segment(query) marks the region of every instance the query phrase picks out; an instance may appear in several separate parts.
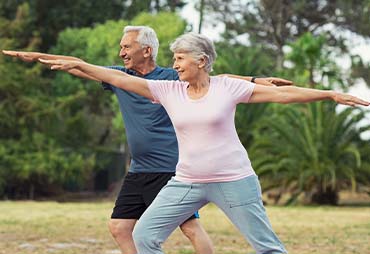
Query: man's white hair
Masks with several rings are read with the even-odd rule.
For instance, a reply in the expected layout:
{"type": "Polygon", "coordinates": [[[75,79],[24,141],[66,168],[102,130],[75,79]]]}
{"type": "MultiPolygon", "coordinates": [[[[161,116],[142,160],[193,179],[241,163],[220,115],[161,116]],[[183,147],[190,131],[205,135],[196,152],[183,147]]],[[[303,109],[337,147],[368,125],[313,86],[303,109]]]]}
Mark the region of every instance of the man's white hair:
{"type": "Polygon", "coordinates": [[[151,28],[147,26],[125,26],[123,30],[124,34],[125,33],[133,31],[137,31],[138,32],[137,41],[142,47],[146,47],[148,46],[152,48],[152,54],[151,56],[154,61],[156,61],[157,53],[158,55],[159,42],[156,34],[154,30],[151,28]]]}
{"type": "Polygon", "coordinates": [[[187,33],[180,36],[171,44],[170,48],[173,53],[178,53],[182,52],[191,54],[196,60],[200,60],[203,57],[205,57],[207,61],[205,69],[208,73],[212,71],[212,66],[217,56],[213,42],[205,36],[197,33],[191,32],[192,33],[187,33]]]}

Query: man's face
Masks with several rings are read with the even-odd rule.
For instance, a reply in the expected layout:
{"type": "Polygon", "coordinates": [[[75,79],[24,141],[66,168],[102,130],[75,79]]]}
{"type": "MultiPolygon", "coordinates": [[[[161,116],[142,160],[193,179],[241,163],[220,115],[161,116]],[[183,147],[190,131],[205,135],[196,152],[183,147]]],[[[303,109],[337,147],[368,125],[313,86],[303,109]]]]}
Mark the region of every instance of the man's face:
{"type": "Polygon", "coordinates": [[[119,56],[122,58],[125,68],[135,70],[139,65],[143,63],[145,59],[144,55],[146,50],[145,47],[143,49],[141,46],[137,41],[138,32],[134,31],[130,31],[130,32],[125,33],[122,38],[120,44],[120,48],[119,56]]]}

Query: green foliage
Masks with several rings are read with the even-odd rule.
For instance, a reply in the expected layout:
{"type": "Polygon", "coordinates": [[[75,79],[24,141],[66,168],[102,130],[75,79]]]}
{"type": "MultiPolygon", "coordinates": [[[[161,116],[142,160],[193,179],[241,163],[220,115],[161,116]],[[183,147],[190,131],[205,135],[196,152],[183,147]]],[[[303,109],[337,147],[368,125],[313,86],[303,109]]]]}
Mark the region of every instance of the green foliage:
{"type": "Polygon", "coordinates": [[[352,67],[352,72],[351,74],[352,78],[356,79],[359,78],[363,79],[363,80],[370,89],[370,63],[367,63],[363,61],[359,55],[355,55],[351,57],[352,67]]]}
{"type": "Polygon", "coordinates": [[[56,42],[59,33],[67,28],[73,28],[90,27],[96,24],[104,23],[108,20],[118,20],[122,19],[131,20],[141,13],[157,13],[161,11],[169,11],[174,12],[177,8],[181,8],[186,4],[182,1],[169,1],[147,0],[134,0],[130,1],[120,0],[101,1],[79,0],[49,1],[47,0],[18,0],[14,1],[0,1],[0,16],[10,20],[15,17],[18,6],[25,4],[29,6],[31,22],[27,29],[30,33],[34,31],[40,34],[42,39],[40,46],[40,50],[44,52],[50,49],[56,42]]]}
{"type": "Polygon", "coordinates": [[[69,184],[72,182],[77,186],[82,185],[89,174],[94,164],[94,158],[84,156],[76,152],[67,150],[59,145],[49,137],[42,133],[38,132],[33,132],[28,135],[22,135],[21,139],[14,140],[8,139],[0,144],[0,175],[3,180],[7,180],[6,184],[0,182],[0,196],[6,188],[8,197],[13,198],[23,192],[29,192],[23,194],[32,199],[35,195],[34,191],[45,193],[49,192],[48,188],[55,186],[69,184]],[[25,186],[34,186],[39,185],[36,190],[33,189],[25,190],[25,186]]]}
{"type": "MultiPolygon", "coordinates": [[[[103,167],[107,162],[99,159],[119,148],[125,139],[121,116],[117,100],[113,95],[103,92],[99,84],[79,79],[66,74],[49,72],[39,65],[25,64],[0,55],[0,195],[6,191],[11,198],[22,194],[31,197],[47,190],[68,186],[77,189],[83,188],[87,178],[94,174],[94,169],[103,167]]],[[[347,50],[342,38],[336,35],[336,28],[329,31],[324,29],[328,22],[362,35],[368,35],[369,0],[355,2],[338,0],[334,1],[250,1],[246,2],[204,1],[206,10],[212,5],[213,10],[219,11],[221,19],[226,24],[225,40],[216,44],[218,58],[214,66],[215,73],[230,73],[242,75],[278,76],[294,80],[296,84],[323,85],[329,87],[346,87],[351,78],[368,80],[368,66],[357,56],[352,57],[353,68],[350,79],[333,60],[347,50]],[[237,35],[248,35],[250,46],[242,45],[235,39],[237,35]],[[284,58],[283,48],[291,49],[284,58]]],[[[321,193],[333,192],[350,187],[366,190],[370,180],[369,143],[358,138],[369,128],[359,129],[356,124],[365,117],[363,113],[354,109],[347,109],[338,113],[333,104],[318,103],[299,107],[272,105],[239,105],[236,114],[236,125],[241,140],[248,149],[257,172],[262,176],[264,186],[293,192],[293,199],[301,193],[305,193],[307,198],[313,200],[321,193]]],[[[89,62],[101,65],[121,65],[118,53],[122,30],[125,25],[149,25],[156,30],[161,45],[158,56],[158,65],[171,66],[172,53],[168,49],[169,43],[186,30],[186,23],[175,14],[159,11],[164,10],[172,11],[184,5],[183,1],[124,1],[116,0],[107,2],[78,0],[73,2],[36,0],[28,1],[0,1],[0,48],[34,51],[51,49],[51,53],[77,56],[89,62]]]]}
{"type": "Polygon", "coordinates": [[[319,83],[323,84],[324,82],[330,87],[340,86],[344,89],[347,85],[346,79],[347,77],[342,74],[334,59],[337,55],[334,47],[329,47],[327,43],[327,35],[323,34],[315,36],[311,33],[305,33],[294,42],[289,44],[290,48],[290,52],[286,54],[286,59],[292,63],[293,67],[291,70],[290,76],[296,77],[301,80],[303,76],[307,78],[311,87],[315,87],[319,83]]]}
{"type": "Polygon", "coordinates": [[[173,53],[169,50],[169,46],[171,42],[185,31],[186,26],[186,22],[178,16],[168,12],[162,12],[155,15],[144,13],[140,14],[132,20],[132,25],[147,25],[151,27],[156,31],[160,44],[160,46],[157,58],[157,63],[162,66],[172,67],[172,59],[173,53]]]}
{"type": "MultiPolygon", "coordinates": [[[[69,181],[74,181],[76,185],[81,183],[90,172],[94,163],[93,156],[84,154],[70,149],[58,140],[63,138],[57,136],[53,129],[64,126],[58,117],[68,105],[72,97],[54,97],[48,79],[41,77],[42,70],[41,66],[21,63],[13,59],[0,56],[0,74],[2,78],[0,85],[0,134],[0,197],[6,191],[9,198],[16,197],[20,194],[31,197],[41,192],[47,193],[48,186],[62,185],[69,181]],[[80,172],[82,168],[84,173],[80,172]]],[[[32,20],[29,7],[26,3],[19,7],[14,20],[2,19],[0,22],[3,29],[0,39],[0,48],[14,48],[26,50],[35,50],[40,40],[36,33],[31,33],[26,29],[32,26],[32,20]]]]}
{"type": "MultiPolygon", "coordinates": [[[[53,89],[57,95],[67,95],[83,93],[75,102],[75,110],[68,112],[64,112],[66,119],[73,118],[78,122],[84,122],[89,123],[90,129],[94,126],[101,126],[91,132],[87,142],[94,146],[98,144],[110,149],[117,147],[125,140],[124,129],[122,125],[122,119],[117,100],[114,96],[106,96],[110,93],[103,93],[102,88],[92,82],[87,82],[63,73],[57,73],[52,85],[53,89]],[[76,111],[82,112],[76,116],[76,111]],[[104,138],[108,131],[110,135],[104,138]],[[114,127],[111,131],[111,123],[114,127]]],[[[72,55],[93,63],[105,66],[114,65],[120,65],[121,61],[118,56],[119,50],[119,43],[123,33],[123,29],[129,22],[122,20],[116,21],[108,21],[104,24],[100,24],[92,28],[72,29],[67,29],[60,33],[57,45],[50,51],[54,54],[72,55]]],[[[161,46],[159,50],[157,59],[159,65],[167,66],[171,64],[172,54],[168,48],[168,44],[184,31],[186,23],[176,15],[171,13],[164,12],[155,15],[144,13],[139,15],[132,20],[130,24],[135,25],[147,25],[153,28],[156,32],[161,46]]],[[[84,136],[85,128],[79,128],[76,126],[72,126],[66,129],[66,133],[75,132],[77,137],[84,136]]],[[[80,142],[79,138],[73,140],[80,142]]]]}
{"type": "Polygon", "coordinates": [[[334,103],[319,102],[300,106],[287,106],[278,108],[276,114],[265,120],[258,131],[259,135],[251,150],[251,156],[257,173],[262,177],[268,177],[266,188],[278,188],[282,193],[288,191],[292,192],[292,202],[299,194],[304,193],[308,202],[336,204],[339,190],[348,188],[350,186],[355,189],[357,184],[368,185],[370,174],[368,166],[362,164],[364,157],[361,151],[361,133],[370,129],[370,127],[359,129],[357,125],[358,121],[364,118],[364,112],[354,108],[348,108],[337,114],[334,103]],[[335,194],[329,199],[327,193],[335,194]]]}
{"type": "MultiPolygon", "coordinates": [[[[116,151],[124,140],[122,121],[116,97],[108,93],[104,93],[100,85],[79,79],[63,73],[51,73],[38,64],[27,64],[0,55],[0,74],[2,78],[0,85],[0,140],[0,197],[5,195],[9,198],[26,197],[31,198],[60,190],[64,187],[81,190],[94,173],[93,168],[104,168],[104,164],[111,161],[96,161],[100,154],[108,154],[116,151]]],[[[99,24],[91,28],[68,28],[59,34],[57,44],[50,52],[56,54],[72,55],[100,65],[120,65],[120,59],[118,58],[119,46],[123,28],[129,21],[119,20],[99,24]]],[[[29,3],[19,6],[14,19],[0,18],[0,48],[5,49],[15,49],[31,51],[37,51],[41,42],[39,32],[34,32],[34,18],[29,3]]],[[[176,15],[169,13],[159,13],[158,15],[142,14],[133,20],[132,24],[143,24],[151,26],[157,30],[160,42],[167,47],[159,53],[160,62],[168,64],[171,58],[167,44],[185,30],[185,22],[176,15]]]]}
{"type": "MultiPolygon", "coordinates": [[[[226,41],[222,41],[215,44],[218,55],[217,59],[214,65],[214,71],[216,74],[227,73],[236,74],[244,76],[271,76],[271,71],[274,67],[273,60],[271,57],[270,52],[260,47],[256,46],[247,47],[237,43],[233,44],[226,41]]],[[[251,105],[238,105],[235,116],[235,122],[239,138],[245,147],[248,148],[254,142],[254,136],[252,130],[258,125],[260,121],[265,115],[265,113],[269,106],[268,104],[257,104],[251,105]]]]}
{"type": "Polygon", "coordinates": [[[273,59],[271,56],[271,50],[267,50],[259,46],[252,46],[248,47],[237,43],[231,43],[227,41],[217,42],[215,46],[218,54],[217,60],[214,65],[214,69],[215,73],[230,73],[242,75],[257,75],[262,76],[271,75],[271,71],[274,67],[273,59]]]}
{"type": "Polygon", "coordinates": [[[350,32],[362,37],[368,39],[370,31],[370,0],[364,0],[351,1],[343,0],[333,0],[329,1],[313,0],[308,1],[302,0],[275,0],[241,1],[203,0],[205,3],[204,8],[211,13],[208,22],[215,24],[220,24],[220,22],[225,25],[225,31],[223,37],[228,40],[231,40],[238,36],[243,36],[248,35],[250,42],[254,45],[263,45],[264,47],[273,49],[272,56],[275,56],[274,64],[280,72],[283,68],[283,56],[284,54],[283,47],[293,42],[307,32],[317,36],[326,31],[329,39],[327,43],[343,54],[347,54],[354,42],[348,41],[342,35],[346,32],[350,32]]]}

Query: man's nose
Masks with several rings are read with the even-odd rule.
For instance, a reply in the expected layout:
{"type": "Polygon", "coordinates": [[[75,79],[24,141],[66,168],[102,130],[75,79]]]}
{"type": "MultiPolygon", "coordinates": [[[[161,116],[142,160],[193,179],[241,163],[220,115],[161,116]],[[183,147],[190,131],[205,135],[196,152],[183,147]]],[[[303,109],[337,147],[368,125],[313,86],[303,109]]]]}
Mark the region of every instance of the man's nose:
{"type": "Polygon", "coordinates": [[[122,49],[119,51],[119,55],[120,57],[124,57],[126,54],[125,50],[123,49],[122,49]]]}

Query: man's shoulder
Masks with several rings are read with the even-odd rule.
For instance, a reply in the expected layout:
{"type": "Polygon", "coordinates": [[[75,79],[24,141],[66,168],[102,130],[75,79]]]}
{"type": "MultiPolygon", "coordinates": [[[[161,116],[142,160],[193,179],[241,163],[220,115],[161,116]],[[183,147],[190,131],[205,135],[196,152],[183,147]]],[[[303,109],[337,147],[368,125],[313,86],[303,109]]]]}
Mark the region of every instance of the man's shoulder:
{"type": "Polygon", "coordinates": [[[177,72],[172,68],[165,67],[159,66],[157,66],[158,71],[166,72],[175,73],[177,72]]]}
{"type": "Polygon", "coordinates": [[[176,71],[172,68],[163,67],[161,66],[157,66],[153,77],[155,76],[156,79],[163,80],[178,80],[178,75],[176,71]]]}
{"type": "Polygon", "coordinates": [[[134,74],[134,71],[133,71],[122,66],[116,65],[112,65],[114,66],[104,66],[107,68],[113,69],[128,73],[129,74],[134,74]]]}

